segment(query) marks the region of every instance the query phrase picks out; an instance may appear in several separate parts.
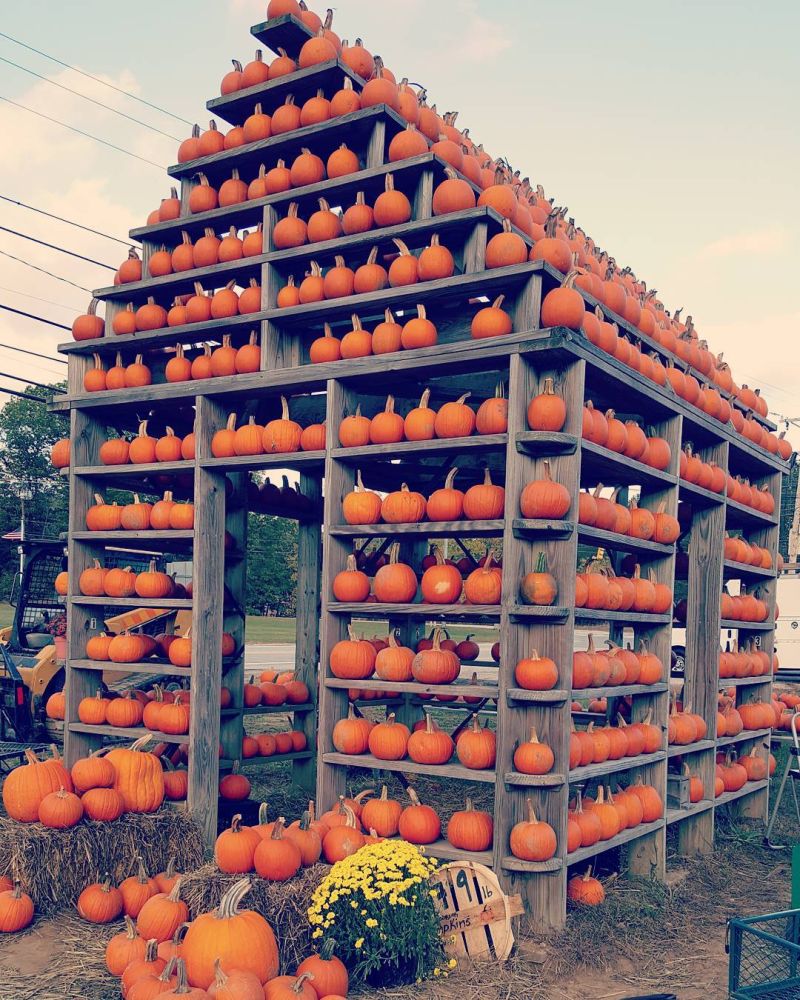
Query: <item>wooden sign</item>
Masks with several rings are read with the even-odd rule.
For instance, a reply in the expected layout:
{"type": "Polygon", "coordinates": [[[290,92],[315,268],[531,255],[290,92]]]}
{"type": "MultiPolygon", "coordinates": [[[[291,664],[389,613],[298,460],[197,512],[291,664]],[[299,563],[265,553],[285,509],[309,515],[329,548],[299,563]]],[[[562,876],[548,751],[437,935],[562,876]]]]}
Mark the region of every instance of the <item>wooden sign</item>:
{"type": "Polygon", "coordinates": [[[514,942],[510,919],[524,913],[520,895],[506,896],[493,872],[483,865],[466,861],[455,861],[443,866],[431,878],[431,886],[436,892],[434,899],[440,919],[441,932],[446,953],[456,958],[467,956],[473,960],[491,960],[504,961],[511,952],[514,942]]]}

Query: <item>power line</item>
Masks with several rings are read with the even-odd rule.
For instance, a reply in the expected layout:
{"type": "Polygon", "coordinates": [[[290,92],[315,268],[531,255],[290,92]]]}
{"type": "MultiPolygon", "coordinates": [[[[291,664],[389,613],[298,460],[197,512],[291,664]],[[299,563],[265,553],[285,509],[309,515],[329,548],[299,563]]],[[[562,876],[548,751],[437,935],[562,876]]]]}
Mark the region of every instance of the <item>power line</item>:
{"type": "Polygon", "coordinates": [[[20,310],[0,303],[0,309],[31,319],[35,320],[60,329],[71,331],[71,327],[56,322],[43,317],[20,310]]]}
{"type": "Polygon", "coordinates": [[[100,143],[110,148],[153,166],[160,170],[166,170],[166,166],[156,163],[129,150],[118,146],[108,141],[79,129],[55,118],[48,116],[25,105],[0,95],[0,100],[50,122],[65,128],[75,133],[100,143]]]}
{"type": "Polygon", "coordinates": [[[66,278],[62,277],[15,256],[5,251],[0,250],[0,255],[4,256],[15,261],[47,275],[57,280],[61,281],[81,290],[91,294],[91,289],[86,288],[77,284],[66,278]]]}
{"type": "Polygon", "coordinates": [[[64,365],[66,365],[67,361],[63,359],[54,357],[25,349],[16,346],[3,343],[0,343],[0,348],[3,348],[39,358],[64,365]]]}
{"type": "Polygon", "coordinates": [[[15,381],[21,382],[25,384],[36,386],[36,387],[48,390],[52,388],[50,385],[23,378],[6,372],[0,372],[0,377],[9,378],[15,381]]]}
{"type": "Polygon", "coordinates": [[[0,291],[3,291],[39,302],[45,303],[69,312],[74,315],[75,310],[75,306],[69,306],[47,299],[32,295],[29,293],[21,292],[16,289],[9,288],[4,286],[0,286],[0,291]]]}
{"type": "MultiPolygon", "coordinates": [[[[52,382],[60,382],[64,381],[65,375],[64,371],[58,372],[35,361],[26,360],[24,361],[25,367],[25,371],[31,369],[47,375],[52,382]]],[[[7,362],[14,363],[18,360],[15,358],[8,358],[4,356],[2,346],[0,346],[0,362],[7,362]]]]}
{"type": "Polygon", "coordinates": [[[0,194],[0,200],[5,201],[17,206],[34,212],[67,224],[90,233],[103,237],[128,247],[132,245],[129,241],[123,240],[92,228],[27,204],[4,195],[0,194]]]}
{"type": "Polygon", "coordinates": [[[73,71],[122,94],[129,98],[191,126],[192,122],[133,94],[119,87],[46,53],[5,33],[0,32],[0,37],[3,37],[16,44],[47,59],[73,71]]]}
{"type": "Polygon", "coordinates": [[[45,398],[33,395],[26,391],[22,392],[12,388],[8,388],[0,385],[0,394],[6,394],[45,404],[47,401],[45,398]]]}
{"type": "Polygon", "coordinates": [[[0,225],[0,231],[8,233],[27,240],[50,249],[63,253],[88,263],[114,271],[116,271],[116,267],[102,263],[62,247],[43,241],[24,233],[19,232],[0,225]]]}
{"type": "Polygon", "coordinates": [[[0,61],[31,75],[51,85],[83,99],[103,109],[126,119],[174,141],[181,142],[180,138],[165,132],[122,111],[118,110],[77,91],[4,57],[0,56],[0,61]]]}

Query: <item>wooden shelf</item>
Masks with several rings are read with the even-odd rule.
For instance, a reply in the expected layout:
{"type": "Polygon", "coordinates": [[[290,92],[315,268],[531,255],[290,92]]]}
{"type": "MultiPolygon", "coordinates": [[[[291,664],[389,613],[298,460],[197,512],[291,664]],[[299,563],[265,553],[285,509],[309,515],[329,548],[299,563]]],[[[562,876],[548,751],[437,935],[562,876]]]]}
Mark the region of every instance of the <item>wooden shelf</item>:
{"type": "Polygon", "coordinates": [[[676,757],[682,757],[691,754],[714,749],[716,745],[715,739],[704,739],[685,745],[670,744],[667,748],[666,754],[669,759],[676,757]]]}
{"type": "Polygon", "coordinates": [[[595,485],[600,481],[613,483],[617,485],[639,485],[659,489],[677,484],[677,477],[649,466],[586,440],[581,442],[581,486],[595,485]]]}
{"type": "Polygon", "coordinates": [[[447,861],[471,861],[492,868],[493,858],[492,851],[474,852],[464,851],[456,848],[446,840],[440,839],[430,844],[424,845],[425,854],[447,861]]]}
{"type": "MultiPolygon", "coordinates": [[[[412,681],[408,682],[385,681],[380,679],[354,680],[330,677],[324,677],[324,685],[329,688],[336,689],[378,690],[401,694],[434,695],[454,695],[481,698],[498,698],[499,689],[497,684],[474,684],[456,682],[442,685],[428,685],[412,681]]],[[[466,709],[470,708],[469,704],[464,704],[466,709]]],[[[463,665],[468,669],[470,664],[463,665]]]]}
{"type": "Polygon", "coordinates": [[[762,528],[766,526],[775,526],[778,522],[778,518],[775,514],[769,515],[727,498],[726,505],[726,524],[733,527],[756,528],[762,528]]]}
{"type": "Polygon", "coordinates": [[[666,681],[650,685],[634,684],[583,689],[579,688],[572,688],[572,700],[581,700],[598,698],[625,697],[629,695],[645,694],[650,695],[662,693],[669,690],[669,685],[666,681]]]}
{"type": "Polygon", "coordinates": [[[362,603],[334,602],[326,603],[325,609],[328,613],[346,615],[356,618],[421,618],[425,620],[479,621],[494,622],[499,620],[501,612],[500,605],[477,606],[462,604],[437,605],[418,603],[404,604],[362,603]]]}
{"type": "Polygon", "coordinates": [[[353,756],[335,752],[321,754],[323,762],[331,764],[373,770],[381,770],[424,775],[439,779],[447,779],[495,784],[495,770],[473,770],[454,762],[441,765],[418,764],[408,759],[393,761],[382,760],[370,754],[366,754],[353,756]]]}
{"type": "Polygon", "coordinates": [[[666,822],[668,826],[708,811],[714,808],[714,800],[703,799],[684,808],[674,808],[666,810],[666,822]]]}
{"type": "Polygon", "coordinates": [[[563,774],[550,773],[542,775],[535,775],[525,774],[515,771],[509,771],[504,774],[504,783],[509,786],[532,787],[559,787],[565,785],[565,778],[563,774]]]}
{"type": "MultiPolygon", "coordinates": [[[[239,771],[253,770],[278,763],[302,760],[308,760],[316,755],[311,749],[283,754],[274,754],[267,756],[258,756],[239,759],[239,771]]],[[[233,759],[221,758],[219,761],[220,771],[231,769],[234,763],[233,759]]]]}
{"type": "Polygon", "coordinates": [[[568,538],[573,532],[575,528],[575,523],[570,521],[554,519],[531,519],[515,518],[512,523],[515,536],[521,538],[568,538]]]}
{"type": "Polygon", "coordinates": [[[289,14],[285,14],[257,24],[251,28],[251,33],[257,40],[277,53],[281,47],[293,58],[296,59],[303,44],[314,34],[303,22],[289,14]]]}
{"type": "Polygon", "coordinates": [[[222,712],[229,712],[233,716],[240,714],[250,716],[254,716],[280,714],[286,715],[294,713],[300,713],[312,711],[315,707],[313,703],[308,702],[299,704],[284,703],[280,705],[272,706],[263,705],[248,707],[244,707],[241,709],[226,709],[222,712]]]}
{"type": "Polygon", "coordinates": [[[739,734],[735,736],[730,736],[720,737],[716,742],[717,747],[722,747],[729,746],[743,742],[754,741],[761,739],[768,739],[772,733],[772,729],[760,729],[756,730],[744,730],[739,734]]]}
{"type": "Polygon", "coordinates": [[[516,434],[516,447],[518,452],[535,456],[543,456],[570,455],[576,452],[579,439],[574,435],[561,432],[531,431],[524,431],[516,434]]]}
{"type": "Polygon", "coordinates": [[[773,631],[775,627],[775,623],[770,621],[762,622],[748,622],[736,620],[729,620],[721,619],[720,624],[720,630],[735,630],[751,632],[766,632],[773,631]]]}
{"type": "Polygon", "coordinates": [[[315,96],[318,90],[322,90],[329,99],[341,88],[345,78],[350,79],[356,92],[360,92],[364,84],[363,79],[338,58],[303,69],[279,78],[236,91],[231,94],[214,98],[206,102],[206,106],[211,115],[232,125],[242,125],[247,117],[253,113],[256,104],[261,103],[264,113],[272,115],[275,109],[284,103],[287,96],[292,95],[299,108],[309,98],[315,96]]]}
{"type": "Polygon", "coordinates": [[[558,622],[566,620],[569,616],[571,609],[565,606],[556,605],[552,606],[516,605],[511,605],[509,609],[509,616],[512,621],[531,619],[538,619],[558,622]]]}
{"type": "Polygon", "coordinates": [[[569,700],[569,693],[564,690],[556,689],[541,691],[529,690],[521,688],[511,687],[506,690],[506,695],[508,703],[519,702],[531,702],[547,704],[556,704],[569,700]]]}
{"type": "Polygon", "coordinates": [[[177,667],[167,661],[163,662],[145,661],[129,663],[115,663],[111,661],[99,661],[87,659],[69,659],[69,666],[73,669],[101,672],[107,671],[128,674],[148,674],[180,677],[185,676],[189,677],[192,673],[191,667],[177,667]]]}
{"type": "Polygon", "coordinates": [[[768,674],[759,676],[736,678],[719,678],[718,683],[719,691],[730,687],[737,687],[764,684],[768,684],[774,681],[774,675],[768,674]]]}
{"type": "Polygon", "coordinates": [[[591,624],[596,622],[612,624],[628,625],[633,626],[639,624],[662,625],[671,623],[672,619],[671,613],[665,613],[661,614],[613,611],[599,609],[575,608],[575,624],[591,624]]]}
{"type": "Polygon", "coordinates": [[[249,456],[236,456],[220,458],[213,457],[200,460],[199,465],[203,468],[236,472],[253,471],[278,468],[305,471],[312,469],[320,470],[324,467],[325,455],[324,451],[265,453],[249,456]]]}
{"type": "Polygon", "coordinates": [[[542,862],[530,862],[521,860],[513,856],[509,855],[503,857],[501,863],[502,870],[524,873],[554,873],[560,871],[563,867],[563,861],[558,857],[542,862]]]}
{"type": "Polygon", "coordinates": [[[142,726],[126,728],[107,725],[91,725],[78,722],[69,724],[69,731],[90,735],[111,737],[124,741],[133,741],[147,735],[151,735],[154,743],[164,742],[179,744],[188,742],[190,734],[166,734],[156,731],[152,731],[142,726]]]}
{"type": "Polygon", "coordinates": [[[572,769],[569,773],[569,781],[571,785],[591,781],[609,774],[635,769],[665,760],[667,755],[663,749],[652,753],[645,753],[630,757],[626,757],[616,760],[608,760],[601,763],[586,765],[572,769]]]}
{"type": "Polygon", "coordinates": [[[397,457],[420,454],[426,456],[444,453],[453,454],[474,450],[482,451],[493,450],[500,452],[505,450],[507,443],[507,434],[494,434],[455,438],[438,438],[427,441],[406,441],[385,445],[373,445],[351,448],[335,447],[330,453],[332,458],[347,464],[362,467],[372,459],[390,462],[397,457]]]}
{"type": "Polygon", "coordinates": [[[405,120],[388,106],[381,104],[352,112],[315,125],[298,128],[290,132],[169,166],[166,173],[173,178],[190,177],[200,172],[204,173],[214,187],[230,176],[235,167],[245,174],[249,171],[257,172],[261,162],[273,164],[280,159],[291,161],[306,147],[331,152],[344,142],[352,149],[363,152],[376,122],[382,121],[386,128],[386,143],[407,125],[405,120]]]}
{"type": "MultiPolygon", "coordinates": [[[[195,462],[191,461],[160,462],[152,463],[113,465],[97,465],[76,467],[72,470],[76,476],[96,479],[100,478],[145,477],[149,476],[176,475],[183,473],[193,474],[195,462]]],[[[111,392],[116,397],[115,402],[119,401],[119,393],[111,392]]],[[[146,492],[140,487],[138,492],[146,492]]],[[[68,473],[69,469],[61,470],[68,473]]],[[[99,397],[105,393],[98,393],[99,397]]]]}
{"type": "Polygon", "coordinates": [[[590,526],[578,524],[578,540],[583,543],[623,552],[633,553],[645,559],[665,558],[674,555],[675,546],[627,536],[590,526]]]}
{"type": "Polygon", "coordinates": [[[339,537],[367,538],[401,536],[414,536],[431,538],[462,537],[502,537],[505,522],[501,520],[474,520],[470,521],[433,522],[429,521],[412,524],[393,524],[355,525],[339,524],[329,528],[328,535],[339,537]]]}
{"type": "Polygon", "coordinates": [[[589,847],[580,848],[566,856],[566,865],[571,866],[577,864],[613,849],[656,832],[664,828],[666,824],[666,819],[662,818],[650,823],[643,823],[631,829],[627,829],[609,840],[601,841],[589,847]]]}
{"type": "Polygon", "coordinates": [[[768,788],[769,784],[768,779],[757,781],[749,781],[740,789],[736,791],[724,792],[715,800],[715,808],[719,808],[728,804],[738,799],[768,788]]]}
{"type": "Polygon", "coordinates": [[[703,509],[708,507],[720,505],[725,502],[725,496],[721,493],[715,493],[709,490],[681,479],[678,484],[680,499],[686,501],[691,504],[694,509],[703,509]]]}
{"type": "Polygon", "coordinates": [[[774,579],[778,576],[774,567],[767,569],[744,564],[730,560],[724,560],[724,571],[726,579],[774,579]]]}
{"type": "Polygon", "coordinates": [[[71,537],[77,541],[134,548],[149,548],[169,551],[169,546],[173,545],[180,549],[191,548],[194,540],[194,530],[189,528],[184,530],[102,531],[93,531],[83,530],[71,532],[71,537]]]}
{"type": "Polygon", "coordinates": [[[133,607],[154,608],[167,610],[176,609],[192,609],[192,602],[191,598],[184,599],[168,598],[160,599],[139,597],[135,595],[128,598],[94,597],[81,596],[70,597],[71,602],[75,605],[84,606],[115,607],[133,607]]]}

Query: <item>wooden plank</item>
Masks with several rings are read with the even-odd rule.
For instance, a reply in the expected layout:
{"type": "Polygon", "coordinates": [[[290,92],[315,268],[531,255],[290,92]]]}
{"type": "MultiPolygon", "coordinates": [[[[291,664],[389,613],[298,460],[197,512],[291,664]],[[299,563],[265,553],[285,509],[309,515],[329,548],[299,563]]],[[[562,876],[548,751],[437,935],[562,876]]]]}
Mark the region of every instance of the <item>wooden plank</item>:
{"type": "MultiPolygon", "coordinates": [[[[768,675],[761,676],[737,678],[718,678],[718,690],[724,690],[731,687],[735,688],[738,687],[754,685],[771,685],[773,679],[768,675]]],[[[762,698],[764,693],[759,693],[762,698]]]]}
{"type": "Polygon", "coordinates": [[[495,780],[495,770],[472,770],[456,763],[433,765],[419,764],[407,759],[399,760],[383,760],[368,754],[352,756],[336,752],[329,752],[322,755],[322,759],[325,764],[362,769],[396,772],[425,775],[443,780],[456,780],[494,784],[495,780]]]}
{"type": "MultiPolygon", "coordinates": [[[[407,123],[399,114],[385,105],[378,105],[346,114],[315,125],[308,126],[188,161],[171,165],[167,170],[168,175],[175,178],[186,178],[204,172],[212,184],[229,177],[232,169],[256,171],[260,163],[282,159],[289,161],[299,154],[302,148],[310,148],[315,152],[325,148],[329,154],[343,142],[356,151],[365,149],[370,141],[374,125],[378,122],[383,123],[389,137],[404,129],[407,123]]],[[[368,167],[376,164],[367,162],[368,167]]]]}
{"type": "Polygon", "coordinates": [[[211,457],[200,462],[201,468],[222,472],[227,471],[256,471],[270,469],[291,469],[299,472],[307,470],[312,471],[317,469],[321,470],[324,465],[324,451],[301,452],[266,454],[246,456],[235,456],[223,458],[217,458],[211,457]]]}
{"type": "Polygon", "coordinates": [[[337,445],[332,448],[332,456],[339,461],[360,465],[372,458],[383,458],[388,461],[397,456],[413,455],[419,453],[426,455],[444,452],[457,454],[466,450],[504,450],[507,446],[508,438],[506,434],[492,434],[458,438],[439,438],[428,441],[404,441],[389,445],[370,445],[361,447],[343,448],[337,445]]]}
{"type": "Polygon", "coordinates": [[[289,14],[285,14],[255,25],[250,28],[251,33],[257,40],[277,53],[280,49],[284,49],[292,58],[296,60],[303,45],[314,33],[299,19],[289,14]]]}
{"type": "Polygon", "coordinates": [[[194,463],[190,461],[178,461],[176,462],[163,462],[107,466],[103,465],[88,465],[74,468],[74,473],[76,477],[101,478],[116,478],[134,475],[138,477],[153,475],[188,473],[193,473],[194,463]]]}
{"type": "Polygon", "coordinates": [[[590,624],[597,622],[619,623],[623,625],[632,624],[640,624],[644,626],[651,626],[671,624],[672,617],[669,613],[661,614],[638,612],[616,612],[585,608],[578,608],[576,612],[576,624],[590,624]]]}
{"type": "Polygon", "coordinates": [[[609,698],[620,697],[626,697],[632,695],[657,695],[669,691],[669,684],[666,682],[649,685],[636,684],[590,688],[575,688],[572,692],[572,697],[579,700],[591,699],[605,697],[609,698]]]}
{"type": "Polygon", "coordinates": [[[591,846],[579,849],[567,855],[565,863],[569,866],[577,865],[607,851],[663,832],[666,825],[666,820],[662,818],[650,823],[643,823],[638,826],[626,830],[611,839],[599,842],[591,846]]]}
{"type": "MultiPolygon", "coordinates": [[[[464,683],[456,681],[450,684],[435,685],[423,684],[415,681],[401,682],[372,679],[355,681],[327,676],[324,681],[324,688],[346,690],[352,689],[388,691],[421,695],[443,695],[450,696],[454,694],[461,696],[480,698],[493,698],[498,696],[498,687],[496,683],[474,684],[464,683]]],[[[463,664],[465,676],[471,671],[472,664],[463,664]]],[[[467,711],[470,706],[464,706],[467,711]]]]}
{"type": "Polygon", "coordinates": [[[500,605],[483,606],[458,604],[452,605],[439,605],[419,603],[409,604],[352,603],[328,601],[323,603],[326,611],[330,614],[361,617],[365,618],[406,617],[422,618],[427,621],[453,620],[468,621],[500,621],[500,605]]]}
{"type": "Polygon", "coordinates": [[[768,738],[773,730],[769,729],[759,729],[757,730],[744,730],[736,736],[728,736],[722,737],[717,740],[717,747],[722,748],[745,742],[749,742],[768,738]]]}
{"type": "Polygon", "coordinates": [[[609,760],[602,763],[587,765],[572,769],[569,773],[569,784],[578,784],[591,781],[603,776],[644,767],[654,763],[666,760],[666,752],[662,750],[655,752],[614,760],[609,760]]]}
{"type": "Polygon", "coordinates": [[[682,808],[666,809],[666,820],[667,826],[687,820],[704,813],[714,808],[714,801],[706,798],[682,808]]]}
{"type": "Polygon", "coordinates": [[[113,663],[109,661],[99,661],[77,658],[70,660],[71,670],[82,670],[98,672],[118,672],[124,675],[131,674],[148,674],[170,676],[191,676],[191,667],[176,667],[168,661],[164,662],[155,662],[149,661],[129,663],[113,663]]]}
{"type": "Polygon", "coordinates": [[[167,610],[172,609],[190,609],[192,605],[192,599],[174,598],[165,599],[142,598],[135,595],[129,598],[91,597],[81,595],[70,598],[71,602],[75,606],[98,607],[132,607],[155,608],[167,610]]]}
{"type": "Polygon", "coordinates": [[[679,490],[682,500],[685,500],[692,505],[693,509],[701,509],[705,507],[712,506],[712,507],[724,504],[725,498],[723,494],[716,493],[681,479],[679,482],[679,490]]]}
{"type": "MultiPolygon", "coordinates": [[[[322,568],[322,526],[319,520],[309,520],[301,524],[298,529],[297,609],[295,652],[295,678],[306,684],[315,702],[319,675],[320,617],[320,583],[322,568]]],[[[293,766],[293,782],[313,795],[316,787],[316,763],[312,757],[293,766]]],[[[309,747],[315,746],[317,719],[315,707],[301,714],[295,714],[293,728],[304,733],[309,747]]],[[[320,476],[304,473],[300,479],[299,488],[316,506],[322,501],[322,482],[320,476]]]]}
{"type": "Polygon", "coordinates": [[[298,108],[321,89],[329,100],[342,86],[345,79],[349,79],[358,93],[363,88],[364,80],[338,58],[298,70],[291,74],[236,91],[231,94],[213,98],[206,102],[207,109],[215,117],[233,125],[241,125],[253,113],[256,104],[261,104],[263,112],[272,116],[275,109],[284,104],[287,96],[292,95],[298,108]]]}
{"type": "Polygon", "coordinates": [[[545,704],[556,704],[570,699],[570,693],[562,689],[555,689],[547,691],[532,691],[520,688],[512,687],[506,687],[506,699],[509,704],[516,702],[533,702],[545,704]]]}
{"type": "Polygon", "coordinates": [[[397,524],[349,525],[345,524],[333,525],[329,528],[329,535],[353,538],[374,538],[417,535],[428,538],[444,538],[458,536],[465,537],[501,537],[503,532],[503,520],[477,520],[476,521],[422,522],[415,524],[397,524]]]}
{"type": "Polygon", "coordinates": [[[555,773],[550,773],[542,775],[536,775],[524,774],[514,770],[505,773],[503,777],[504,784],[510,786],[535,787],[557,787],[565,784],[565,779],[564,775],[555,773]]]}
{"type": "MultiPolygon", "coordinates": [[[[104,427],[90,415],[74,411],[70,418],[71,463],[69,485],[68,541],[67,541],[69,594],[73,595],[79,592],[78,580],[82,571],[90,565],[97,551],[95,547],[75,538],[75,532],[85,528],[85,515],[93,500],[91,482],[75,475],[73,468],[86,464],[96,455],[100,444],[105,438],[104,427]]],[[[67,766],[71,767],[76,760],[87,755],[97,745],[90,735],[70,731],[69,724],[78,722],[78,704],[85,697],[91,696],[97,688],[97,678],[87,671],[72,670],[72,661],[85,659],[86,642],[92,634],[103,629],[91,607],[85,607],[70,596],[66,600],[67,626],[67,652],[65,684],[65,736],[64,755],[67,766]]],[[[70,359],[69,370],[70,390],[79,380],[82,385],[82,365],[78,359],[70,359]]]]}
{"type": "Polygon", "coordinates": [[[108,725],[92,725],[70,722],[67,728],[70,733],[91,735],[99,737],[104,736],[127,742],[136,740],[151,733],[154,743],[163,742],[179,744],[187,742],[187,734],[175,735],[152,731],[143,726],[133,727],[116,727],[108,725]]]}
{"type": "Polygon", "coordinates": [[[596,485],[598,481],[612,482],[616,485],[641,485],[660,489],[668,485],[677,485],[677,476],[658,470],[589,441],[581,441],[581,475],[582,485],[596,485]]]}
{"type": "Polygon", "coordinates": [[[501,870],[504,871],[531,874],[549,874],[562,872],[564,869],[564,863],[562,859],[557,857],[544,862],[533,862],[523,861],[515,857],[508,855],[501,858],[501,870]]]}
{"type": "Polygon", "coordinates": [[[767,779],[759,781],[749,781],[741,788],[735,791],[723,792],[720,796],[716,798],[714,803],[715,809],[719,809],[727,805],[740,799],[758,794],[768,790],[769,782],[767,779]]]}
{"type": "Polygon", "coordinates": [[[579,438],[575,435],[562,432],[550,432],[523,430],[517,432],[515,439],[517,450],[522,453],[533,456],[543,456],[547,457],[558,454],[568,455],[574,454],[577,449],[579,438]]]}
{"type": "Polygon", "coordinates": [[[770,632],[774,631],[775,625],[774,621],[758,622],[747,622],[735,620],[720,619],[720,630],[728,630],[751,633],[770,632]]]}
{"type": "Polygon", "coordinates": [[[714,740],[710,739],[706,739],[683,745],[672,744],[667,747],[667,757],[670,759],[674,757],[683,757],[713,749],[716,744],[714,740]]]}
{"type": "MultiPolygon", "coordinates": [[[[193,563],[192,663],[194,688],[203,692],[205,696],[193,705],[190,723],[190,746],[188,804],[201,829],[204,841],[211,847],[217,835],[217,808],[219,769],[221,665],[221,639],[223,627],[224,580],[225,483],[223,475],[201,468],[195,467],[195,523],[196,539],[193,563]]],[[[210,456],[210,441],[225,415],[223,406],[207,398],[197,398],[195,424],[197,459],[210,456]]],[[[224,750],[231,750],[231,738],[229,733],[224,750]]]]}
{"type": "Polygon", "coordinates": [[[613,550],[620,552],[628,552],[636,554],[641,560],[658,558],[671,555],[674,550],[674,546],[628,536],[590,526],[579,525],[578,530],[579,542],[613,550]]]}

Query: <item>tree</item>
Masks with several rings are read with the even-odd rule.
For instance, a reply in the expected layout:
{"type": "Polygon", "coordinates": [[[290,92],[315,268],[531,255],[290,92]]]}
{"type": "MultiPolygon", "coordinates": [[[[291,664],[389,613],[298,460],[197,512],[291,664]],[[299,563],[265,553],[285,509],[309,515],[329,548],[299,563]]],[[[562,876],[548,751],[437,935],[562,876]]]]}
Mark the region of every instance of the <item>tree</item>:
{"type": "Polygon", "coordinates": [[[297,522],[287,519],[250,513],[248,517],[247,570],[246,602],[248,613],[262,614],[266,608],[275,609],[280,615],[292,615],[296,612],[297,544],[298,535],[297,522]]]}
{"type": "MultiPolygon", "coordinates": [[[[21,498],[25,497],[25,510],[28,536],[55,537],[67,527],[68,483],[50,463],[50,450],[53,444],[67,433],[67,424],[62,416],[49,412],[46,405],[28,397],[10,399],[0,410],[0,489],[3,499],[0,509],[0,536],[20,526],[21,498]]],[[[0,598],[9,593],[11,578],[17,567],[16,543],[1,542],[0,547],[0,598]]],[[[52,387],[53,392],[63,390],[63,384],[52,387]]]]}

